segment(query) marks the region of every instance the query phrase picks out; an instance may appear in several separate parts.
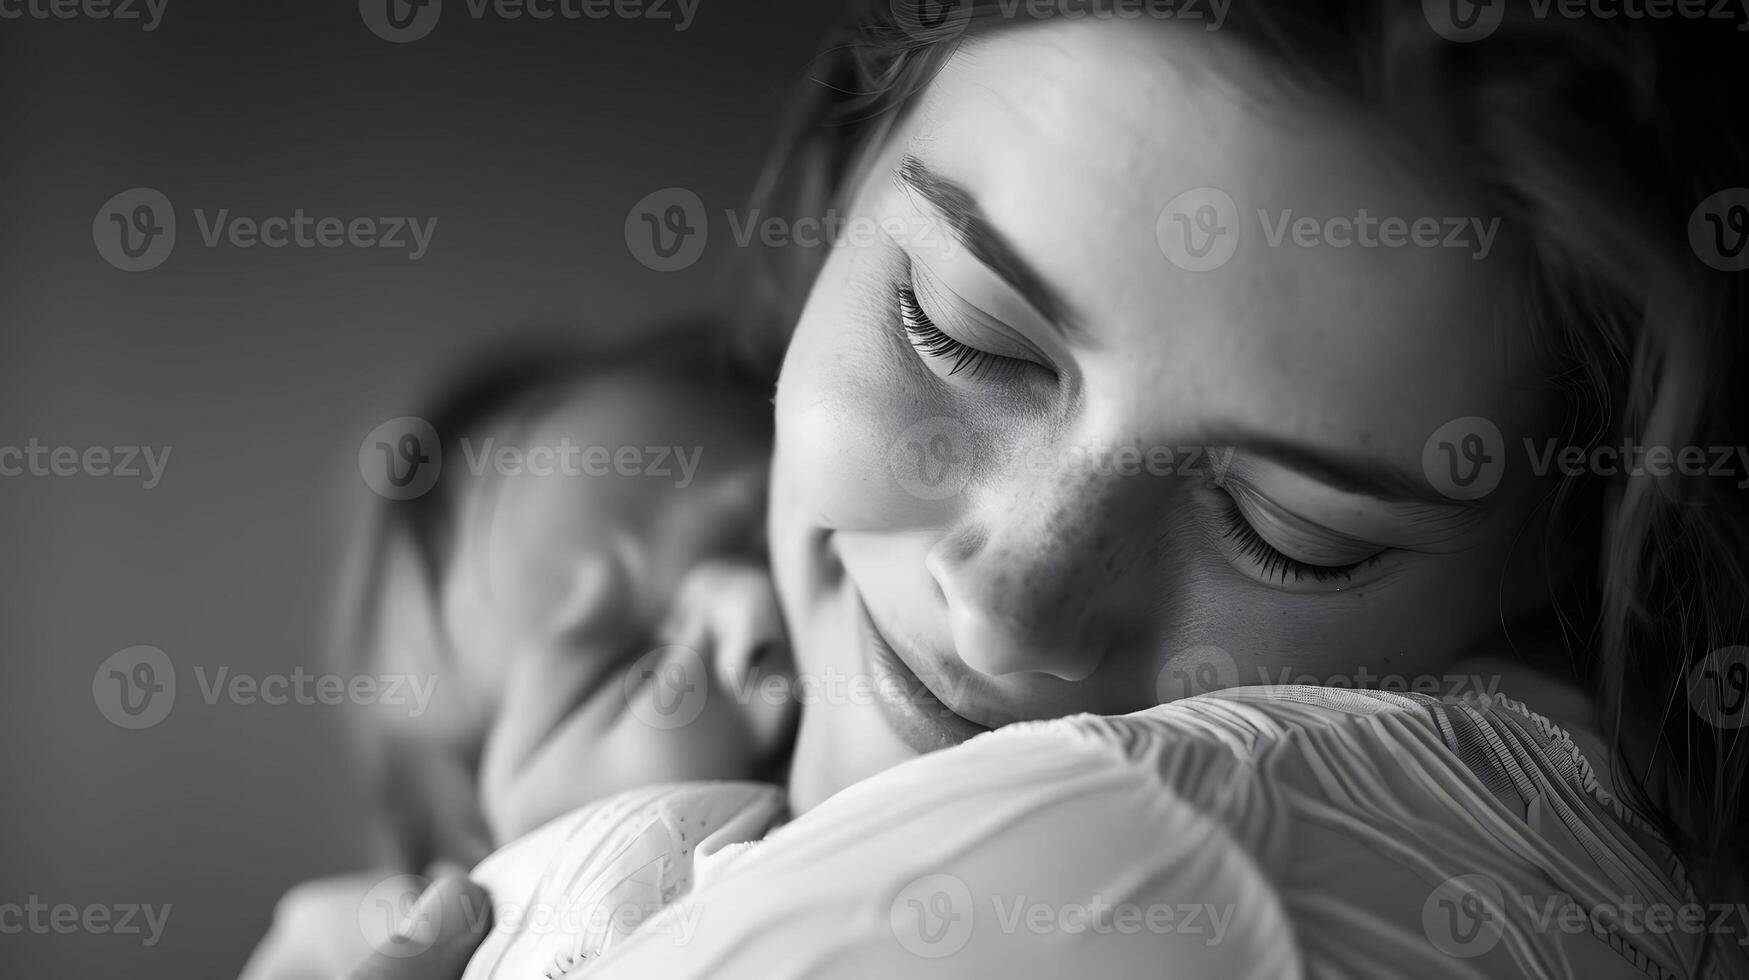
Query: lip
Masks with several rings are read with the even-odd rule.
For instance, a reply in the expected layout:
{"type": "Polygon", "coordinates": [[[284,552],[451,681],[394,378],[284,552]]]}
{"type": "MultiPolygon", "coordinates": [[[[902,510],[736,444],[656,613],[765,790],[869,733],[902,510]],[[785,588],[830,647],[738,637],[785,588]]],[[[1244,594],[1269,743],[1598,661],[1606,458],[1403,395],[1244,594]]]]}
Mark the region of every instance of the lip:
{"type": "Polygon", "coordinates": [[[876,699],[887,722],[906,744],[922,754],[953,746],[990,729],[958,714],[944,703],[884,636],[859,598],[857,604],[862,636],[865,640],[864,657],[874,682],[876,699]]]}

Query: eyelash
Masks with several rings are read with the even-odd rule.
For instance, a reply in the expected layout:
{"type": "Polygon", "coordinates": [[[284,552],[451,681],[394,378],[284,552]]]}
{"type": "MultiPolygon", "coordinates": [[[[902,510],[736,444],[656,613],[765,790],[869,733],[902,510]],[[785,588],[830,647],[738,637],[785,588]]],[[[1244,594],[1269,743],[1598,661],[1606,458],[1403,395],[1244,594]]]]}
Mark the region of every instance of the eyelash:
{"type": "Polygon", "coordinates": [[[897,287],[897,302],[900,319],[912,347],[922,356],[952,361],[947,373],[950,377],[965,371],[968,378],[977,379],[988,376],[993,380],[1009,377],[1024,366],[1024,362],[970,346],[948,335],[933,323],[921,307],[910,283],[902,282],[897,287]]]}
{"type": "Polygon", "coordinates": [[[1266,578],[1285,583],[1289,581],[1299,582],[1309,577],[1318,582],[1351,581],[1355,573],[1373,565],[1381,559],[1382,553],[1350,564],[1339,566],[1316,565],[1300,561],[1283,553],[1268,543],[1244,517],[1236,504],[1229,503],[1225,513],[1227,527],[1224,537],[1234,542],[1242,555],[1259,565],[1266,578]]]}

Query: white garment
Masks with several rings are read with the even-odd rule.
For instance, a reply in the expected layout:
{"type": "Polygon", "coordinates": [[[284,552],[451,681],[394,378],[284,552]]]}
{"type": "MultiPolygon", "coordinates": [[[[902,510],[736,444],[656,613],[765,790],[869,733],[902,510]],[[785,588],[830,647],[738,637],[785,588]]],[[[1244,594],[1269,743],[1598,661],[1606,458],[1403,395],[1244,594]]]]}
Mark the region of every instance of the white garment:
{"type": "MultiPolygon", "coordinates": [[[[1424,696],[1297,686],[1230,689],[1120,717],[1079,716],[1010,726],[865,779],[784,826],[777,790],[743,783],[696,783],[634,791],[560,819],[489,858],[475,873],[501,910],[570,908],[574,926],[496,925],[465,978],[784,978],[1089,977],[1696,977],[1706,932],[1737,911],[1699,906],[1657,835],[1606,794],[1567,734],[1509,697],[1440,701],[1424,696]]],[[[1737,935],[1722,934],[1708,977],[1749,978],[1737,935]]]]}

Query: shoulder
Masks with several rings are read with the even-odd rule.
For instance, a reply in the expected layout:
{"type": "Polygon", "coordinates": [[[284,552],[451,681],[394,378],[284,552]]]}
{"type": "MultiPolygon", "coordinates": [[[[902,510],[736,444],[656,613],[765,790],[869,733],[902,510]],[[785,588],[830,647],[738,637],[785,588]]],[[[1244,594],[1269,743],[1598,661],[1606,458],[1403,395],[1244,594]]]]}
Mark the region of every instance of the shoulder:
{"type": "Polygon", "coordinates": [[[1295,809],[1269,793],[1266,766],[1278,764],[1299,731],[1337,722],[1334,715],[1241,700],[1213,700],[1114,718],[1087,715],[1013,726],[908,762],[849,788],[747,849],[605,961],[636,975],[693,976],[692,966],[707,964],[712,977],[1037,976],[1296,976],[1315,971],[1299,941],[1308,897],[1331,889],[1291,858],[1304,846],[1352,876],[1372,857],[1364,849],[1288,822],[1295,809]],[[668,939],[688,927],[684,956],[668,939]]]}
{"type": "Polygon", "coordinates": [[[1419,976],[1535,975],[1565,961],[1593,976],[1642,975],[1628,956],[1588,929],[1558,931],[1547,913],[1564,914],[1560,893],[1592,873],[1510,810],[1447,744],[1439,701],[1411,696],[1316,689],[1236,689],[1118,717],[1080,716],[1016,725],[903,764],[847,789],[750,848],[601,964],[677,976],[768,976],[1298,976],[1302,975],[1419,976]],[[670,941],[686,927],[684,956],[670,941]]]}

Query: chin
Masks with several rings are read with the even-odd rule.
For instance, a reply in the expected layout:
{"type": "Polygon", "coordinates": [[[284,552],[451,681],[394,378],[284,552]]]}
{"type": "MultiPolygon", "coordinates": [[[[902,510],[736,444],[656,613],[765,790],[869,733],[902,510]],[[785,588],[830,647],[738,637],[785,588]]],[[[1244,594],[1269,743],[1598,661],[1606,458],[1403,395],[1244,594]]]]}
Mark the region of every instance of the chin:
{"type": "MultiPolygon", "coordinates": [[[[859,627],[861,599],[830,550],[827,531],[790,525],[788,534],[773,535],[773,570],[795,656],[800,714],[787,782],[793,812],[804,812],[851,784],[919,755],[894,730],[876,699],[870,696],[866,638],[859,627]]],[[[784,527],[774,514],[773,531],[784,527]]]]}

